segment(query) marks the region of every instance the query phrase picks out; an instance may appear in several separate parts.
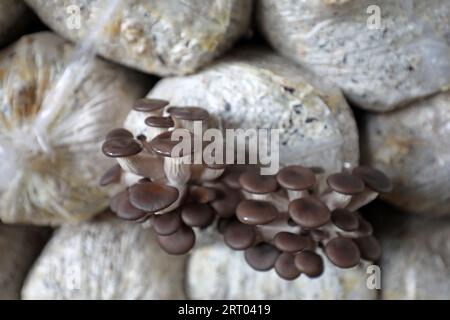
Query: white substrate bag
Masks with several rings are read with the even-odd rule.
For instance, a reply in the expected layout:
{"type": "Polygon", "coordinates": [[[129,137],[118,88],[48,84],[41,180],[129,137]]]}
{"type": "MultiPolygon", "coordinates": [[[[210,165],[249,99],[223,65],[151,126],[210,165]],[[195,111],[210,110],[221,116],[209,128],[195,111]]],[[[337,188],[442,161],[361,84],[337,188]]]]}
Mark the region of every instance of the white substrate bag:
{"type": "Polygon", "coordinates": [[[109,164],[100,151],[100,143],[109,129],[115,125],[119,125],[134,100],[144,93],[139,76],[97,59],[81,59],[71,61],[74,51],[72,46],[52,33],[44,32],[26,36],[0,53],[0,220],[7,223],[57,224],[87,219],[107,206],[108,199],[106,191],[98,186],[98,180],[109,164]]]}

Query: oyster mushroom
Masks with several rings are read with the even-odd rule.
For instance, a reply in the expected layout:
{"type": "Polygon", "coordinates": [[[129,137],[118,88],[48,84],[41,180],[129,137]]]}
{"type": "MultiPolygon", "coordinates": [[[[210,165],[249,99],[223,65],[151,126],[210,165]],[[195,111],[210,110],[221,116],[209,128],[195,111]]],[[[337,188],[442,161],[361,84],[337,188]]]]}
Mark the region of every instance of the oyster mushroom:
{"type": "Polygon", "coordinates": [[[374,200],[378,195],[380,193],[387,193],[391,192],[393,187],[390,179],[382,172],[373,168],[365,166],[361,166],[353,169],[352,174],[358,177],[363,181],[365,185],[365,189],[359,194],[355,195],[347,206],[348,210],[354,211],[374,200]]]}
{"type": "Polygon", "coordinates": [[[309,190],[315,186],[316,182],[316,176],[312,170],[298,165],[294,166],[289,166],[281,169],[276,177],[279,185],[287,190],[289,201],[309,196],[309,190]]]}
{"type": "Polygon", "coordinates": [[[337,266],[341,268],[350,268],[356,266],[360,261],[360,252],[357,245],[350,239],[345,238],[341,237],[337,237],[329,241],[328,242],[325,247],[325,252],[330,261],[337,266]]]}
{"type": "Polygon", "coordinates": [[[233,249],[238,250],[244,250],[249,248],[255,243],[256,239],[256,235],[255,228],[252,226],[244,224],[238,221],[232,221],[226,226],[223,234],[224,238],[224,242],[233,249]]]}
{"type": "Polygon", "coordinates": [[[161,134],[167,131],[175,126],[173,119],[170,117],[155,116],[151,116],[145,119],[145,123],[148,127],[143,131],[143,135],[146,137],[146,141],[149,142],[154,138],[160,134],[161,134]]]}
{"type": "Polygon", "coordinates": [[[174,255],[181,255],[186,253],[191,250],[195,243],[195,234],[191,228],[185,225],[183,225],[174,233],[166,236],[160,235],[157,236],[157,240],[162,249],[168,253],[174,255]]]}
{"type": "Polygon", "coordinates": [[[179,211],[175,210],[176,211],[169,212],[165,214],[155,215],[153,222],[153,228],[158,235],[167,236],[173,234],[177,231],[182,227],[182,222],[179,211]]]}
{"type": "Polygon", "coordinates": [[[128,188],[128,190],[130,197],[130,201],[132,205],[144,211],[156,214],[160,214],[171,211],[170,209],[177,201],[180,197],[178,189],[158,182],[148,182],[144,183],[138,183],[128,188]]]}
{"type": "Polygon", "coordinates": [[[189,195],[195,202],[202,203],[208,203],[214,201],[217,197],[217,191],[214,189],[210,187],[200,186],[194,185],[189,188],[189,195]]]}
{"type": "Polygon", "coordinates": [[[273,242],[276,248],[284,252],[294,253],[299,252],[307,248],[309,244],[309,237],[289,232],[279,232],[274,238],[273,242]]]}
{"type": "Polygon", "coordinates": [[[215,213],[213,209],[209,205],[202,203],[190,203],[182,205],[184,206],[181,209],[181,218],[185,224],[191,227],[198,227],[203,228],[209,226],[213,222],[215,217],[215,213]]]}
{"type": "Polygon", "coordinates": [[[184,128],[194,133],[194,129],[196,130],[200,129],[203,131],[207,129],[209,114],[205,109],[198,107],[170,107],[167,111],[174,120],[176,128],[184,128]],[[201,125],[197,128],[196,125],[201,125]]]}
{"type": "Polygon", "coordinates": [[[275,220],[278,216],[278,212],[276,208],[270,203],[265,201],[257,200],[245,200],[240,202],[236,209],[236,215],[239,221],[245,224],[252,225],[262,225],[267,224],[275,220]]]}
{"type": "Polygon", "coordinates": [[[138,136],[144,134],[147,129],[147,126],[145,122],[145,119],[152,116],[162,116],[164,108],[169,105],[168,101],[157,99],[153,99],[143,98],[145,99],[140,99],[135,102],[124,123],[124,127],[132,132],[134,136],[138,136]]]}
{"type": "Polygon", "coordinates": [[[244,257],[248,264],[254,269],[258,271],[265,271],[269,270],[273,268],[281,252],[276,248],[272,245],[266,243],[262,243],[245,250],[244,257]]]}
{"type": "Polygon", "coordinates": [[[103,187],[114,183],[119,183],[121,179],[122,174],[122,170],[120,165],[119,164],[115,164],[107,170],[103,176],[101,178],[99,182],[99,185],[103,187]]]}
{"type": "Polygon", "coordinates": [[[185,129],[177,129],[173,131],[168,131],[161,134],[152,139],[149,146],[154,153],[164,157],[164,172],[169,183],[180,188],[187,183],[191,175],[191,171],[190,167],[193,148],[192,142],[193,138],[192,134],[185,129]],[[182,140],[187,137],[190,141],[186,145],[187,149],[180,149],[176,155],[176,149],[180,144],[186,142],[182,140]],[[173,139],[178,135],[181,139],[177,140],[173,139]]]}
{"type": "Polygon", "coordinates": [[[306,198],[296,199],[289,204],[289,214],[292,219],[299,225],[303,228],[310,229],[315,229],[323,225],[329,221],[331,215],[329,210],[327,206],[322,202],[318,199],[314,197],[308,197],[306,198]]]}
{"type": "Polygon", "coordinates": [[[300,272],[305,274],[311,278],[317,278],[322,274],[324,269],[323,260],[318,254],[312,251],[306,250],[295,255],[294,259],[294,263],[297,268],[300,272]]]}
{"type": "Polygon", "coordinates": [[[364,184],[361,179],[348,173],[340,173],[336,173],[328,176],[327,183],[331,191],[323,197],[324,201],[327,205],[330,210],[333,210],[337,208],[345,208],[350,202],[353,196],[364,191],[364,184]]]}
{"type": "Polygon", "coordinates": [[[280,277],[286,280],[290,281],[295,279],[299,277],[301,273],[299,269],[296,266],[294,261],[295,259],[294,255],[286,252],[279,255],[275,263],[275,270],[280,277]]]}
{"type": "Polygon", "coordinates": [[[102,148],[103,153],[108,157],[115,158],[121,167],[125,172],[129,172],[139,176],[149,177],[153,179],[160,179],[162,176],[162,163],[156,158],[142,152],[143,150],[143,144],[138,140],[128,136],[117,136],[117,135],[109,138],[103,143],[102,148]]]}
{"type": "Polygon", "coordinates": [[[278,184],[276,179],[274,176],[266,175],[262,175],[257,172],[253,170],[248,170],[240,175],[239,180],[240,185],[243,193],[246,198],[257,200],[261,200],[270,202],[280,211],[286,211],[288,204],[286,197],[283,197],[282,193],[278,192],[278,184]]]}

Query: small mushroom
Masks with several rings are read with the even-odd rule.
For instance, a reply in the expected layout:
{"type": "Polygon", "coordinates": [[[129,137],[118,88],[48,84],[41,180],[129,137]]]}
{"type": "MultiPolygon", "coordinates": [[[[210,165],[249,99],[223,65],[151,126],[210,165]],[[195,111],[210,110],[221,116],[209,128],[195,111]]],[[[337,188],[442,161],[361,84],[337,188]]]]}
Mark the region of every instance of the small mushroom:
{"type": "Polygon", "coordinates": [[[181,209],[181,217],[184,223],[189,226],[194,227],[198,227],[203,228],[208,226],[214,221],[215,215],[214,211],[209,205],[200,203],[190,203],[182,205],[184,206],[181,209]]]}
{"type": "Polygon", "coordinates": [[[209,187],[201,186],[194,185],[189,187],[189,195],[195,202],[202,203],[208,203],[214,201],[217,197],[217,191],[214,189],[209,187]]]}
{"type": "Polygon", "coordinates": [[[198,107],[192,107],[189,106],[185,107],[170,107],[167,111],[174,120],[176,128],[184,128],[190,131],[190,132],[194,132],[194,128],[196,125],[200,124],[200,127],[196,128],[196,130],[200,129],[203,131],[207,129],[207,122],[209,117],[209,113],[205,109],[198,107]]]}
{"type": "Polygon", "coordinates": [[[367,237],[363,237],[355,239],[354,240],[360,251],[362,259],[373,262],[379,260],[381,256],[381,249],[380,245],[378,241],[375,237],[371,236],[365,236],[367,237]]]}
{"type": "Polygon", "coordinates": [[[236,209],[236,216],[242,223],[252,225],[262,225],[267,224],[275,220],[278,216],[278,212],[276,208],[270,203],[265,201],[257,200],[244,200],[239,203],[236,209]]]}
{"type": "Polygon", "coordinates": [[[149,177],[156,180],[162,178],[162,162],[158,159],[142,152],[143,150],[143,144],[138,140],[131,137],[112,137],[105,141],[102,146],[102,150],[105,155],[112,158],[115,158],[123,171],[130,172],[139,176],[149,177]]]}
{"type": "Polygon", "coordinates": [[[143,134],[147,130],[147,126],[145,123],[145,119],[151,116],[162,116],[164,108],[169,105],[168,101],[156,99],[149,99],[145,98],[143,99],[137,100],[134,104],[132,109],[125,120],[124,126],[132,132],[134,136],[138,136],[143,134]]]}
{"type": "Polygon", "coordinates": [[[133,134],[129,131],[123,128],[115,128],[117,129],[113,129],[106,134],[105,140],[107,140],[115,138],[133,138],[133,134]]]}
{"type": "Polygon", "coordinates": [[[245,259],[250,266],[254,269],[258,271],[266,271],[272,269],[274,266],[276,261],[280,254],[280,251],[273,246],[269,244],[265,243],[261,243],[257,245],[250,248],[246,249],[244,255],[245,259]]]}
{"type": "Polygon", "coordinates": [[[105,173],[101,178],[99,182],[99,185],[103,187],[114,183],[119,183],[121,179],[122,171],[122,170],[119,164],[115,164],[105,172],[105,173]]]}
{"type": "Polygon", "coordinates": [[[171,117],[151,116],[147,118],[144,121],[147,127],[142,134],[145,135],[147,141],[149,142],[158,135],[163,133],[174,127],[174,122],[171,117]]]}
{"type": "Polygon", "coordinates": [[[359,178],[348,173],[338,173],[330,175],[327,179],[327,183],[331,191],[331,192],[323,196],[323,200],[331,211],[337,208],[345,208],[350,202],[353,196],[360,193],[364,190],[364,185],[363,181],[359,178]]]}
{"type": "Polygon", "coordinates": [[[360,252],[357,245],[350,239],[345,238],[341,237],[336,238],[332,239],[326,244],[325,248],[325,252],[330,261],[337,266],[341,268],[350,268],[356,266],[360,261],[360,252]]]}
{"type": "Polygon", "coordinates": [[[185,254],[190,251],[193,247],[195,243],[195,234],[193,230],[189,226],[183,225],[174,233],[166,236],[162,235],[157,235],[157,240],[161,248],[168,253],[174,255],[180,255],[185,254]]]}
{"type": "Polygon", "coordinates": [[[359,226],[359,222],[360,220],[356,214],[346,209],[345,209],[339,208],[341,209],[336,209],[332,212],[331,217],[331,219],[334,225],[341,230],[348,232],[351,232],[357,230],[359,226]]]}
{"type": "Polygon", "coordinates": [[[249,225],[244,224],[238,221],[232,221],[225,227],[224,234],[224,240],[227,245],[233,249],[238,250],[243,250],[247,249],[252,246],[255,242],[256,238],[256,233],[254,227],[249,225]]]}
{"type": "Polygon", "coordinates": [[[137,208],[131,204],[128,193],[124,193],[121,198],[115,211],[118,217],[122,219],[127,220],[136,221],[141,219],[147,215],[147,212],[137,208]]]}
{"type": "Polygon", "coordinates": [[[312,251],[305,250],[295,255],[294,262],[295,265],[300,272],[305,274],[311,278],[316,278],[320,276],[323,272],[324,268],[323,259],[319,255],[312,251]]]}
{"type": "Polygon", "coordinates": [[[279,212],[277,218],[273,221],[267,224],[261,225],[256,225],[258,237],[261,241],[269,242],[273,242],[274,239],[279,233],[284,232],[296,234],[300,234],[301,228],[295,223],[289,223],[291,219],[290,219],[289,215],[285,212],[279,212]]]}
{"type": "Polygon", "coordinates": [[[353,169],[352,174],[358,177],[363,181],[365,185],[365,189],[360,193],[354,196],[351,200],[347,207],[350,211],[355,211],[372,201],[377,197],[379,193],[386,193],[391,192],[393,187],[392,182],[384,173],[380,171],[370,167],[365,166],[361,166],[353,169]]]}
{"type": "Polygon", "coordinates": [[[144,211],[152,213],[159,214],[171,211],[172,210],[168,210],[177,200],[179,197],[179,193],[177,189],[173,187],[161,183],[153,182],[147,182],[145,183],[138,183],[134,185],[129,188],[130,201],[132,205],[144,211]]]}
{"type": "Polygon", "coordinates": [[[280,170],[276,177],[279,185],[287,190],[289,201],[309,196],[309,192],[308,190],[314,187],[316,183],[316,177],[313,171],[307,168],[297,165],[295,166],[289,166],[284,168],[280,170]]]}
{"type": "Polygon", "coordinates": [[[152,139],[149,145],[152,151],[159,155],[164,157],[164,172],[170,184],[178,187],[186,185],[191,175],[190,167],[193,150],[193,145],[192,141],[193,137],[191,133],[184,129],[177,129],[173,131],[168,131],[161,134],[152,139]],[[186,148],[178,149],[181,142],[186,148]],[[182,139],[176,140],[176,136],[180,137],[182,139]],[[188,139],[191,141],[183,141],[183,139],[188,139]]]}
{"type": "Polygon", "coordinates": [[[330,219],[331,214],[329,210],[325,204],[317,198],[311,196],[306,198],[297,199],[289,203],[289,214],[292,219],[303,228],[310,229],[315,229],[322,226],[327,223],[330,219]]]}
{"type": "Polygon", "coordinates": [[[210,204],[216,212],[219,217],[228,218],[234,216],[235,212],[237,206],[241,200],[241,195],[237,190],[231,189],[220,183],[214,183],[216,184],[209,183],[211,184],[205,184],[205,186],[212,188],[216,191],[216,197],[210,204]]]}
{"type": "Polygon", "coordinates": [[[281,194],[276,192],[278,189],[278,184],[276,179],[274,176],[266,175],[262,175],[257,172],[253,170],[248,170],[241,174],[239,178],[239,182],[243,191],[244,196],[249,199],[267,201],[271,203],[280,211],[287,211],[288,201],[285,196],[281,194]]]}
{"type": "Polygon", "coordinates": [[[301,273],[297,267],[295,265],[294,259],[295,259],[293,254],[285,252],[279,255],[275,263],[275,270],[280,277],[286,280],[290,281],[295,279],[299,277],[301,273]]]}
{"type": "Polygon", "coordinates": [[[309,242],[308,237],[297,234],[286,232],[279,232],[275,237],[273,241],[275,247],[284,252],[288,252],[293,253],[303,250],[308,247],[309,242]]]}
{"type": "Polygon", "coordinates": [[[182,225],[182,220],[181,220],[179,211],[175,210],[164,214],[154,216],[153,223],[153,227],[155,231],[158,235],[166,236],[170,235],[174,233],[180,229],[182,225]]]}

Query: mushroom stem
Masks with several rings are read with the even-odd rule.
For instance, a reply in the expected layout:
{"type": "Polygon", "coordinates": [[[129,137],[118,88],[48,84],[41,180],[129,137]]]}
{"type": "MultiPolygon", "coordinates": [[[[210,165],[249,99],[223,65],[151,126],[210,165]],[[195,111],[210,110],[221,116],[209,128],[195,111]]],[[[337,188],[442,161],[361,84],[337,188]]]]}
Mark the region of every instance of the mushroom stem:
{"type": "Polygon", "coordinates": [[[267,224],[261,225],[256,225],[257,233],[257,243],[262,242],[271,242],[278,233],[283,232],[287,232],[296,234],[300,234],[302,228],[297,225],[292,225],[288,224],[289,216],[286,212],[280,212],[277,218],[272,222],[267,224]]]}
{"type": "Polygon", "coordinates": [[[355,211],[369,203],[377,198],[378,194],[378,192],[376,192],[368,188],[365,188],[365,190],[359,194],[353,196],[351,200],[346,207],[347,209],[351,211],[355,211]]]}
{"type": "Polygon", "coordinates": [[[155,137],[160,134],[165,132],[169,130],[169,128],[152,127],[146,126],[146,127],[142,132],[142,134],[146,137],[146,141],[149,142],[155,137]]]}
{"type": "Polygon", "coordinates": [[[173,184],[169,181],[168,180],[167,185],[171,186],[177,189],[179,193],[178,199],[168,207],[160,211],[154,213],[155,215],[159,215],[171,212],[176,209],[180,207],[181,203],[183,202],[186,197],[188,189],[186,184],[173,184]]]}
{"type": "Polygon", "coordinates": [[[212,181],[218,178],[222,175],[225,170],[224,168],[222,169],[216,169],[210,168],[205,166],[201,172],[200,175],[199,180],[202,181],[212,181]]]}
{"type": "Polygon", "coordinates": [[[170,184],[177,185],[185,185],[191,177],[190,162],[191,154],[181,157],[165,157],[164,162],[164,172],[170,184]]]}
{"type": "Polygon", "coordinates": [[[125,172],[129,172],[142,177],[147,177],[153,180],[158,180],[164,177],[163,165],[163,161],[157,157],[154,157],[144,153],[140,153],[132,156],[124,157],[116,157],[117,161],[121,167],[125,172]]]}
{"type": "Polygon", "coordinates": [[[269,193],[263,194],[259,194],[253,193],[243,190],[242,191],[243,194],[246,199],[248,199],[265,201],[269,202],[276,207],[278,211],[282,212],[286,212],[288,208],[289,204],[289,201],[284,194],[283,195],[280,191],[269,193]]]}
{"type": "Polygon", "coordinates": [[[332,211],[338,208],[345,208],[350,202],[353,196],[351,195],[347,195],[339,193],[335,191],[331,191],[323,196],[322,199],[325,204],[326,204],[330,211],[332,211]]]}
{"type": "Polygon", "coordinates": [[[289,201],[292,201],[296,199],[307,197],[309,196],[309,194],[308,190],[287,190],[287,193],[289,201]]]}

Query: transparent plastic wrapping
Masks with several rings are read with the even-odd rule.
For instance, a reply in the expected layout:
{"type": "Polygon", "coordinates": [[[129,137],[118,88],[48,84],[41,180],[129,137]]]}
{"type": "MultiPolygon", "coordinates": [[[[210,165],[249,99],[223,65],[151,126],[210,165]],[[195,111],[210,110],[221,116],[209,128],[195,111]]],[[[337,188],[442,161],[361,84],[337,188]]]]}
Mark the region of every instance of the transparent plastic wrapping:
{"type": "MultiPolygon", "coordinates": [[[[85,219],[107,207],[107,192],[98,187],[98,180],[108,165],[100,153],[99,143],[110,128],[120,123],[132,102],[145,93],[141,76],[97,59],[93,53],[97,32],[93,32],[76,50],[68,43],[51,33],[45,32],[26,36],[0,53],[0,157],[0,219],[4,222],[19,222],[41,224],[54,224],[85,219]]],[[[106,20],[110,13],[106,12],[104,16],[106,20]]],[[[96,28],[101,28],[102,20],[96,28]]]]}

